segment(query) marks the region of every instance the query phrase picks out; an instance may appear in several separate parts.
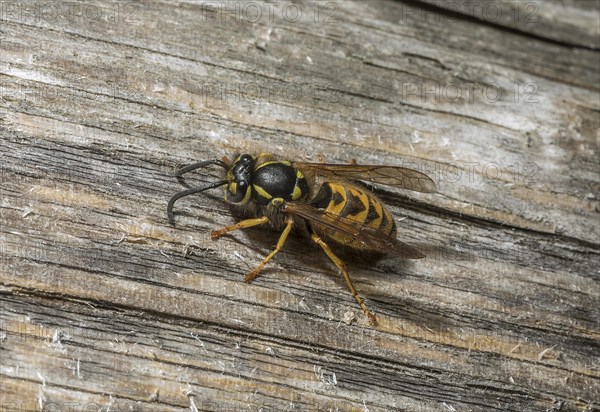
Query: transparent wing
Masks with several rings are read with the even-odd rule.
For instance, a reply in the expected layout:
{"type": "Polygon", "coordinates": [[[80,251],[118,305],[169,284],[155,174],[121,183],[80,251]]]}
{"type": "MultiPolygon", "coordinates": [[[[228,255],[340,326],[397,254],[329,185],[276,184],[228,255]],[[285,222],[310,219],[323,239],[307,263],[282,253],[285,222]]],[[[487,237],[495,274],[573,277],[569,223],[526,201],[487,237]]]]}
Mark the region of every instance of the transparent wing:
{"type": "Polygon", "coordinates": [[[358,180],[379,184],[393,186],[416,191],[428,193],[433,193],[437,191],[436,184],[430,177],[423,173],[413,169],[396,166],[391,166],[340,164],[308,163],[302,162],[294,162],[294,166],[301,170],[311,171],[315,173],[323,175],[336,176],[343,179],[358,180]]]}
{"type": "Polygon", "coordinates": [[[357,240],[367,247],[371,249],[409,259],[417,259],[426,257],[420,251],[380,231],[354,220],[336,215],[314,207],[307,203],[295,202],[286,202],[282,207],[282,212],[298,216],[310,222],[324,227],[336,232],[342,233],[357,240]]]}

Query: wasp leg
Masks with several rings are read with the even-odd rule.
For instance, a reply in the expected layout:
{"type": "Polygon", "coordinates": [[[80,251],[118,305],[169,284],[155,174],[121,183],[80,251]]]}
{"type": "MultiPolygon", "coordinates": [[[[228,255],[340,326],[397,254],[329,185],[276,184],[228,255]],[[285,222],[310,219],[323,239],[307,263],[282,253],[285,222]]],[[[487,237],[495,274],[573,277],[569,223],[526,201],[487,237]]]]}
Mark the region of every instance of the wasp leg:
{"type": "Polygon", "coordinates": [[[252,281],[260,272],[264,267],[282,248],[285,243],[292,228],[294,223],[293,219],[289,218],[286,221],[287,225],[282,232],[275,248],[269,255],[264,258],[257,268],[247,275],[245,276],[244,281],[248,282],[252,281]]]}
{"type": "Polygon", "coordinates": [[[249,219],[243,220],[235,224],[228,226],[222,228],[217,230],[213,230],[211,233],[211,239],[215,240],[227,233],[233,231],[240,229],[243,229],[263,224],[268,223],[269,221],[268,217],[264,216],[260,218],[249,219]]]}
{"type": "Polygon", "coordinates": [[[330,259],[337,267],[341,271],[349,287],[352,294],[367,317],[371,325],[376,325],[377,321],[375,315],[370,312],[367,307],[362,298],[358,294],[352,283],[350,278],[346,270],[345,266],[343,262],[340,258],[336,256],[327,244],[316,234],[312,232],[311,239],[321,247],[325,252],[330,259]]]}

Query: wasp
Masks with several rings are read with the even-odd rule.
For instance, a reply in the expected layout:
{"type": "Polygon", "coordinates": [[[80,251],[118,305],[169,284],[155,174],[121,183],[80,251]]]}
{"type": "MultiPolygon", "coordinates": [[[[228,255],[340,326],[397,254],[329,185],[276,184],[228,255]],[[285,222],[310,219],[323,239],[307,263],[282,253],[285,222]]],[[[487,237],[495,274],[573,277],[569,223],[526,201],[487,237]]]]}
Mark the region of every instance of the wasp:
{"type": "Polygon", "coordinates": [[[245,281],[249,282],[256,278],[268,262],[282,249],[292,230],[304,233],[321,248],[342,274],[353,296],[371,324],[376,324],[376,317],[368,308],[354,287],[343,262],[330,247],[331,243],[363,253],[387,253],[409,259],[417,259],[425,257],[420,251],[396,239],[397,229],[393,216],[364,183],[394,186],[415,191],[431,193],[437,190],[433,180],[425,174],[410,168],[393,166],[313,163],[279,160],[271,153],[261,153],[257,155],[239,154],[232,160],[226,158],[198,162],[179,169],[175,173],[180,180],[183,174],[211,165],[219,166],[224,169],[224,179],[203,187],[193,187],[174,194],[168,203],[167,214],[169,222],[174,225],[173,207],[176,201],[185,196],[224,186],[224,199],[230,206],[233,215],[242,219],[237,223],[212,231],[211,239],[217,239],[229,232],[261,225],[268,225],[281,233],[274,250],[251,272],[245,276],[245,281]]]}

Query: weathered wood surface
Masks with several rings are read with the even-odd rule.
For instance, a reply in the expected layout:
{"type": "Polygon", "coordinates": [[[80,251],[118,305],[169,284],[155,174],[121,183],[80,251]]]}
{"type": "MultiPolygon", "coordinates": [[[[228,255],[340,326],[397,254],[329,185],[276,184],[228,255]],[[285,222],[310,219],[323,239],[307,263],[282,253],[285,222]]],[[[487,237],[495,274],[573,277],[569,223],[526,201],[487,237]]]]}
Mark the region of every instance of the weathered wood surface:
{"type": "MultiPolygon", "coordinates": [[[[585,1],[537,2],[537,22],[486,18],[431,2],[211,2],[154,2],[132,3],[3,3],[0,29],[1,141],[1,215],[0,410],[166,410],[517,411],[591,411],[599,400],[599,187],[598,164],[599,112],[598,3],[585,1]],[[166,200],[181,187],[171,173],[177,165],[239,151],[266,151],[302,160],[414,165],[434,176],[441,193],[428,196],[389,190],[380,194],[400,221],[400,239],[429,251],[428,259],[409,263],[387,258],[374,265],[350,264],[351,277],[381,322],[377,328],[369,327],[345,286],[321,252],[295,237],[252,285],[240,281],[272,247],[278,235],[260,230],[236,233],[217,242],[210,241],[209,230],[232,222],[226,207],[214,197],[198,196],[179,202],[176,228],[167,225],[166,200]]],[[[204,183],[218,178],[218,170],[191,179],[204,183]]]]}

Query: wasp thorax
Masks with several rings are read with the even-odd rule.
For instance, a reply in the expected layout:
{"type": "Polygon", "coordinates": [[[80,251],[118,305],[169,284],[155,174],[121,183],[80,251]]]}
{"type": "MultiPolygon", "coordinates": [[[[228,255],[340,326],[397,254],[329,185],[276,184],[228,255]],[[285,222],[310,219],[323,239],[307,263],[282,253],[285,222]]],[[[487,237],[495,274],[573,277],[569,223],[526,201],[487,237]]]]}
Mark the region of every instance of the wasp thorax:
{"type": "Polygon", "coordinates": [[[229,181],[225,197],[228,202],[244,204],[250,201],[252,189],[252,180],[254,165],[254,158],[248,154],[242,154],[234,162],[227,175],[229,181]]]}

